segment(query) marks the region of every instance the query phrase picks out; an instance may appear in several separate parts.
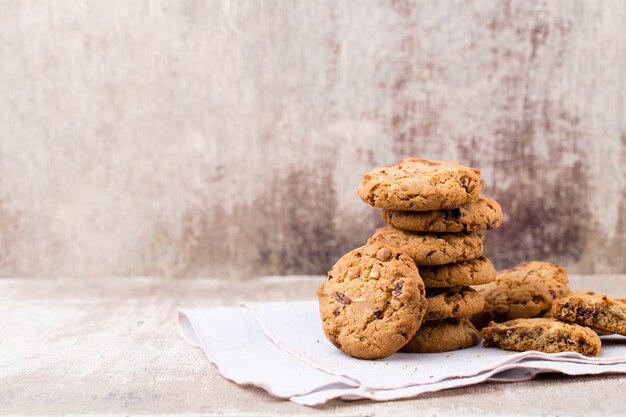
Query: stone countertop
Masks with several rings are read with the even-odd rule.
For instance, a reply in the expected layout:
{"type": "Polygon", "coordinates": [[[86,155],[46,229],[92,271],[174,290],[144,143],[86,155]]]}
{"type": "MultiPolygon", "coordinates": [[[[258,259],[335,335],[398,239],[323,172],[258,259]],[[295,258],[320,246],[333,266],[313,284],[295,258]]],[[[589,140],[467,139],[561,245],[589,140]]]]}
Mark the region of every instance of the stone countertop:
{"type": "MultiPolygon", "coordinates": [[[[415,399],[385,403],[333,401],[322,407],[308,408],[272,397],[256,387],[240,387],[222,378],[200,350],[189,345],[180,337],[174,315],[180,307],[206,307],[235,304],[241,301],[291,300],[312,298],[322,277],[285,276],[236,281],[209,279],[164,280],[145,277],[90,280],[60,279],[0,279],[0,406],[0,415],[96,415],[119,416],[144,414],[155,415],[233,416],[246,415],[300,415],[373,416],[393,414],[403,416],[473,415],[488,416],[537,415],[604,416],[625,414],[626,376],[572,377],[551,374],[540,376],[532,381],[516,383],[491,383],[423,395],[415,399]]],[[[626,275],[571,276],[571,288],[588,289],[626,297],[626,275]]]]}

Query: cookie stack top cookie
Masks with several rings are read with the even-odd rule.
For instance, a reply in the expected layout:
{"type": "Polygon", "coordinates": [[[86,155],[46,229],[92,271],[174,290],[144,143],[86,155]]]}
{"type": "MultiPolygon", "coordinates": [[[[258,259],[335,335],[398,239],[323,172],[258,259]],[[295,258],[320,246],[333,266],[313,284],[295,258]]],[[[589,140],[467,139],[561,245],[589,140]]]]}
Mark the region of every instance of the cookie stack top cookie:
{"type": "Polygon", "coordinates": [[[449,162],[417,158],[402,159],[398,164],[391,166],[378,166],[366,173],[358,189],[359,196],[366,202],[375,207],[394,210],[426,211],[435,210],[450,210],[458,207],[477,198],[483,186],[480,177],[480,170],[464,166],[455,162],[449,162]]]}

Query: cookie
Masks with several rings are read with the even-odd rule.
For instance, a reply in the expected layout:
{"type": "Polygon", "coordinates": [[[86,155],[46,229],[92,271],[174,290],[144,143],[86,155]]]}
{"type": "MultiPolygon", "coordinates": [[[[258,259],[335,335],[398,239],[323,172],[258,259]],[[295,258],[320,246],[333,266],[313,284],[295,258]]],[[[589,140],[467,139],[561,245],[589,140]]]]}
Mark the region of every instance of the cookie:
{"type": "Polygon", "coordinates": [[[475,259],[481,257],[483,253],[483,246],[482,235],[475,233],[448,233],[444,234],[426,233],[419,233],[401,230],[391,226],[387,226],[377,229],[367,243],[384,242],[396,247],[402,252],[410,256],[418,266],[423,265],[439,265],[475,259]]]}
{"type": "Polygon", "coordinates": [[[477,198],[483,186],[480,176],[480,170],[462,165],[458,163],[416,158],[402,159],[398,164],[391,166],[378,166],[366,173],[363,177],[358,189],[358,194],[362,200],[375,207],[397,210],[426,211],[435,210],[451,210],[477,198]]]}
{"type": "MultiPolygon", "coordinates": [[[[572,295],[581,294],[585,294],[589,295],[598,294],[590,291],[579,291],[571,292],[571,291],[564,297],[568,297],[572,295]]],[[[612,332],[606,331],[596,328],[591,327],[594,332],[598,334],[600,336],[604,336],[613,334],[612,332]]],[[[554,315],[552,313],[552,309],[548,310],[544,313],[539,316],[539,317],[550,318],[554,318],[554,315]]],[[[553,309],[555,304],[556,300],[553,304],[553,309]]],[[[618,299],[618,300],[622,300],[626,301],[626,300],[622,299],[618,299]]]]}
{"type": "Polygon", "coordinates": [[[413,353],[430,353],[451,351],[468,348],[477,345],[481,339],[479,332],[470,322],[464,319],[454,319],[450,319],[427,322],[423,323],[417,332],[401,350],[402,352],[413,353]]]}
{"type": "Polygon", "coordinates": [[[501,226],[503,216],[501,207],[496,201],[489,197],[479,196],[477,200],[469,202],[451,210],[419,211],[402,211],[383,209],[381,215],[383,221],[393,226],[404,230],[424,232],[445,232],[449,233],[470,232],[496,229],[501,226]]]}
{"type": "Polygon", "coordinates": [[[626,336],[626,300],[617,298],[610,297],[604,294],[590,292],[577,292],[555,301],[552,307],[552,314],[555,318],[569,322],[591,327],[606,332],[621,334],[626,336]]]}
{"type": "Polygon", "coordinates": [[[534,318],[530,319],[518,319],[500,323],[491,322],[488,326],[481,330],[481,335],[484,339],[484,347],[497,347],[507,350],[522,351],[535,350],[548,353],[567,352],[577,352],[587,356],[596,356],[600,353],[601,343],[599,336],[589,328],[575,324],[567,323],[553,319],[545,318],[534,318]]]}
{"type": "Polygon", "coordinates": [[[472,288],[468,287],[452,287],[450,288],[427,288],[426,293],[426,299],[428,303],[428,308],[424,319],[425,321],[438,320],[448,318],[463,318],[470,317],[482,310],[484,305],[484,297],[472,288]]]}
{"type": "Polygon", "coordinates": [[[328,279],[318,289],[318,296],[323,328],[328,339],[338,348],[349,355],[359,358],[368,359],[383,358],[392,354],[406,344],[419,328],[426,310],[425,289],[416,266],[410,258],[393,247],[380,243],[376,243],[358,248],[342,256],[328,273],[328,279]]]}
{"type": "Polygon", "coordinates": [[[476,287],[479,292],[484,295],[485,305],[482,313],[471,321],[475,326],[480,328],[490,321],[500,322],[520,318],[530,318],[540,316],[549,310],[556,299],[564,296],[569,292],[568,285],[568,278],[566,269],[558,265],[547,262],[533,261],[520,264],[511,269],[503,270],[498,273],[494,282],[476,287]]]}
{"type": "Polygon", "coordinates": [[[426,287],[445,287],[475,285],[479,285],[489,283],[494,281],[496,277],[496,271],[493,265],[489,259],[483,256],[482,257],[472,260],[442,265],[426,266],[419,266],[418,269],[426,287]]]}

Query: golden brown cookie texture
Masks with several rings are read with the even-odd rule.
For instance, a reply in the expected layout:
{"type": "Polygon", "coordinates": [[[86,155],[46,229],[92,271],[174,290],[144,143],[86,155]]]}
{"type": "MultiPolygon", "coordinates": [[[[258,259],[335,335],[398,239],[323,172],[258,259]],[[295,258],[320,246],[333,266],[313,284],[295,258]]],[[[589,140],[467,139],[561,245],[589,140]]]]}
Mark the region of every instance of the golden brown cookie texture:
{"type": "Polygon", "coordinates": [[[600,353],[601,345],[599,337],[592,329],[576,324],[566,323],[555,319],[545,318],[534,318],[530,319],[518,319],[500,323],[491,322],[488,326],[481,330],[481,335],[484,339],[484,347],[498,347],[505,350],[522,351],[535,350],[548,353],[567,352],[577,352],[587,356],[596,356],[600,353]]]}
{"type": "Polygon", "coordinates": [[[494,281],[496,277],[496,270],[491,261],[487,257],[483,256],[473,260],[441,265],[425,266],[419,266],[418,269],[426,287],[446,287],[476,285],[486,284],[494,281]]]}
{"type": "Polygon", "coordinates": [[[482,310],[484,305],[484,297],[471,287],[460,287],[440,288],[427,288],[426,293],[426,299],[428,303],[428,308],[424,319],[425,321],[438,320],[449,318],[463,318],[470,317],[482,310]]]}
{"type": "Polygon", "coordinates": [[[485,305],[483,310],[476,318],[472,319],[473,324],[480,328],[492,320],[498,322],[520,318],[530,318],[542,315],[548,311],[556,299],[564,296],[569,292],[567,270],[561,266],[549,262],[534,261],[520,264],[512,268],[498,272],[495,282],[475,287],[485,297],[485,305]]]}
{"type": "Polygon", "coordinates": [[[475,233],[420,233],[401,230],[390,225],[376,230],[374,234],[369,238],[368,243],[384,242],[395,247],[412,258],[417,265],[439,265],[475,259],[481,257],[483,253],[483,244],[482,235],[475,233]]]}
{"type": "Polygon", "coordinates": [[[479,332],[470,322],[464,319],[448,319],[436,321],[424,322],[417,332],[401,350],[402,352],[411,353],[430,353],[451,351],[468,348],[477,345],[481,339],[479,332]]]}
{"type": "Polygon", "coordinates": [[[480,170],[462,165],[458,163],[416,158],[402,159],[398,164],[390,166],[378,166],[366,173],[363,177],[358,189],[358,193],[362,200],[375,207],[398,210],[426,211],[433,210],[447,210],[456,208],[477,198],[483,186],[480,176],[480,170]]]}
{"type": "Polygon", "coordinates": [[[426,310],[425,289],[416,266],[411,258],[391,246],[381,243],[374,243],[355,249],[341,257],[328,273],[328,279],[318,289],[318,296],[323,328],[327,337],[335,346],[351,356],[366,359],[384,358],[399,350],[415,334],[421,323],[426,310]]]}
{"type": "Polygon", "coordinates": [[[440,232],[451,233],[493,230],[501,226],[503,216],[501,207],[494,199],[480,195],[477,200],[466,203],[454,209],[448,210],[424,211],[402,211],[383,209],[381,214],[383,221],[400,229],[421,232],[440,232]]]}
{"type": "Polygon", "coordinates": [[[579,292],[573,293],[556,301],[552,307],[552,315],[556,318],[565,321],[591,327],[601,331],[626,335],[626,302],[624,299],[614,298],[607,295],[588,291],[590,292],[579,292]]]}

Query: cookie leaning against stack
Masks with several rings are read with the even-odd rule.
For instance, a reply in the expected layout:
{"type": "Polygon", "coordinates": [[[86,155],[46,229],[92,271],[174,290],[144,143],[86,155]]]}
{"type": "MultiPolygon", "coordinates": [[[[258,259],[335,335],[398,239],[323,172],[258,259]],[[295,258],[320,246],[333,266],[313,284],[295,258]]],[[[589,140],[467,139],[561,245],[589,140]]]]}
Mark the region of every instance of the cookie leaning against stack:
{"type": "Polygon", "coordinates": [[[351,356],[366,359],[374,359],[383,358],[396,352],[410,340],[420,326],[426,310],[425,292],[423,283],[414,262],[410,258],[393,247],[380,243],[376,243],[357,248],[341,257],[328,274],[328,280],[319,287],[318,294],[321,318],[326,336],[335,346],[351,356]]]}
{"type": "Polygon", "coordinates": [[[377,167],[365,174],[359,188],[359,196],[372,206],[382,208],[382,219],[389,225],[378,229],[367,243],[385,243],[395,247],[412,258],[419,270],[426,287],[426,295],[429,306],[423,325],[403,350],[407,352],[439,352],[461,349],[476,345],[480,340],[477,330],[466,320],[483,309],[483,297],[469,286],[489,283],[495,279],[496,272],[490,260],[483,256],[483,240],[479,232],[498,228],[502,222],[502,211],[499,204],[493,199],[479,195],[484,184],[480,177],[480,170],[456,163],[415,158],[410,158],[390,167],[377,167]]]}

